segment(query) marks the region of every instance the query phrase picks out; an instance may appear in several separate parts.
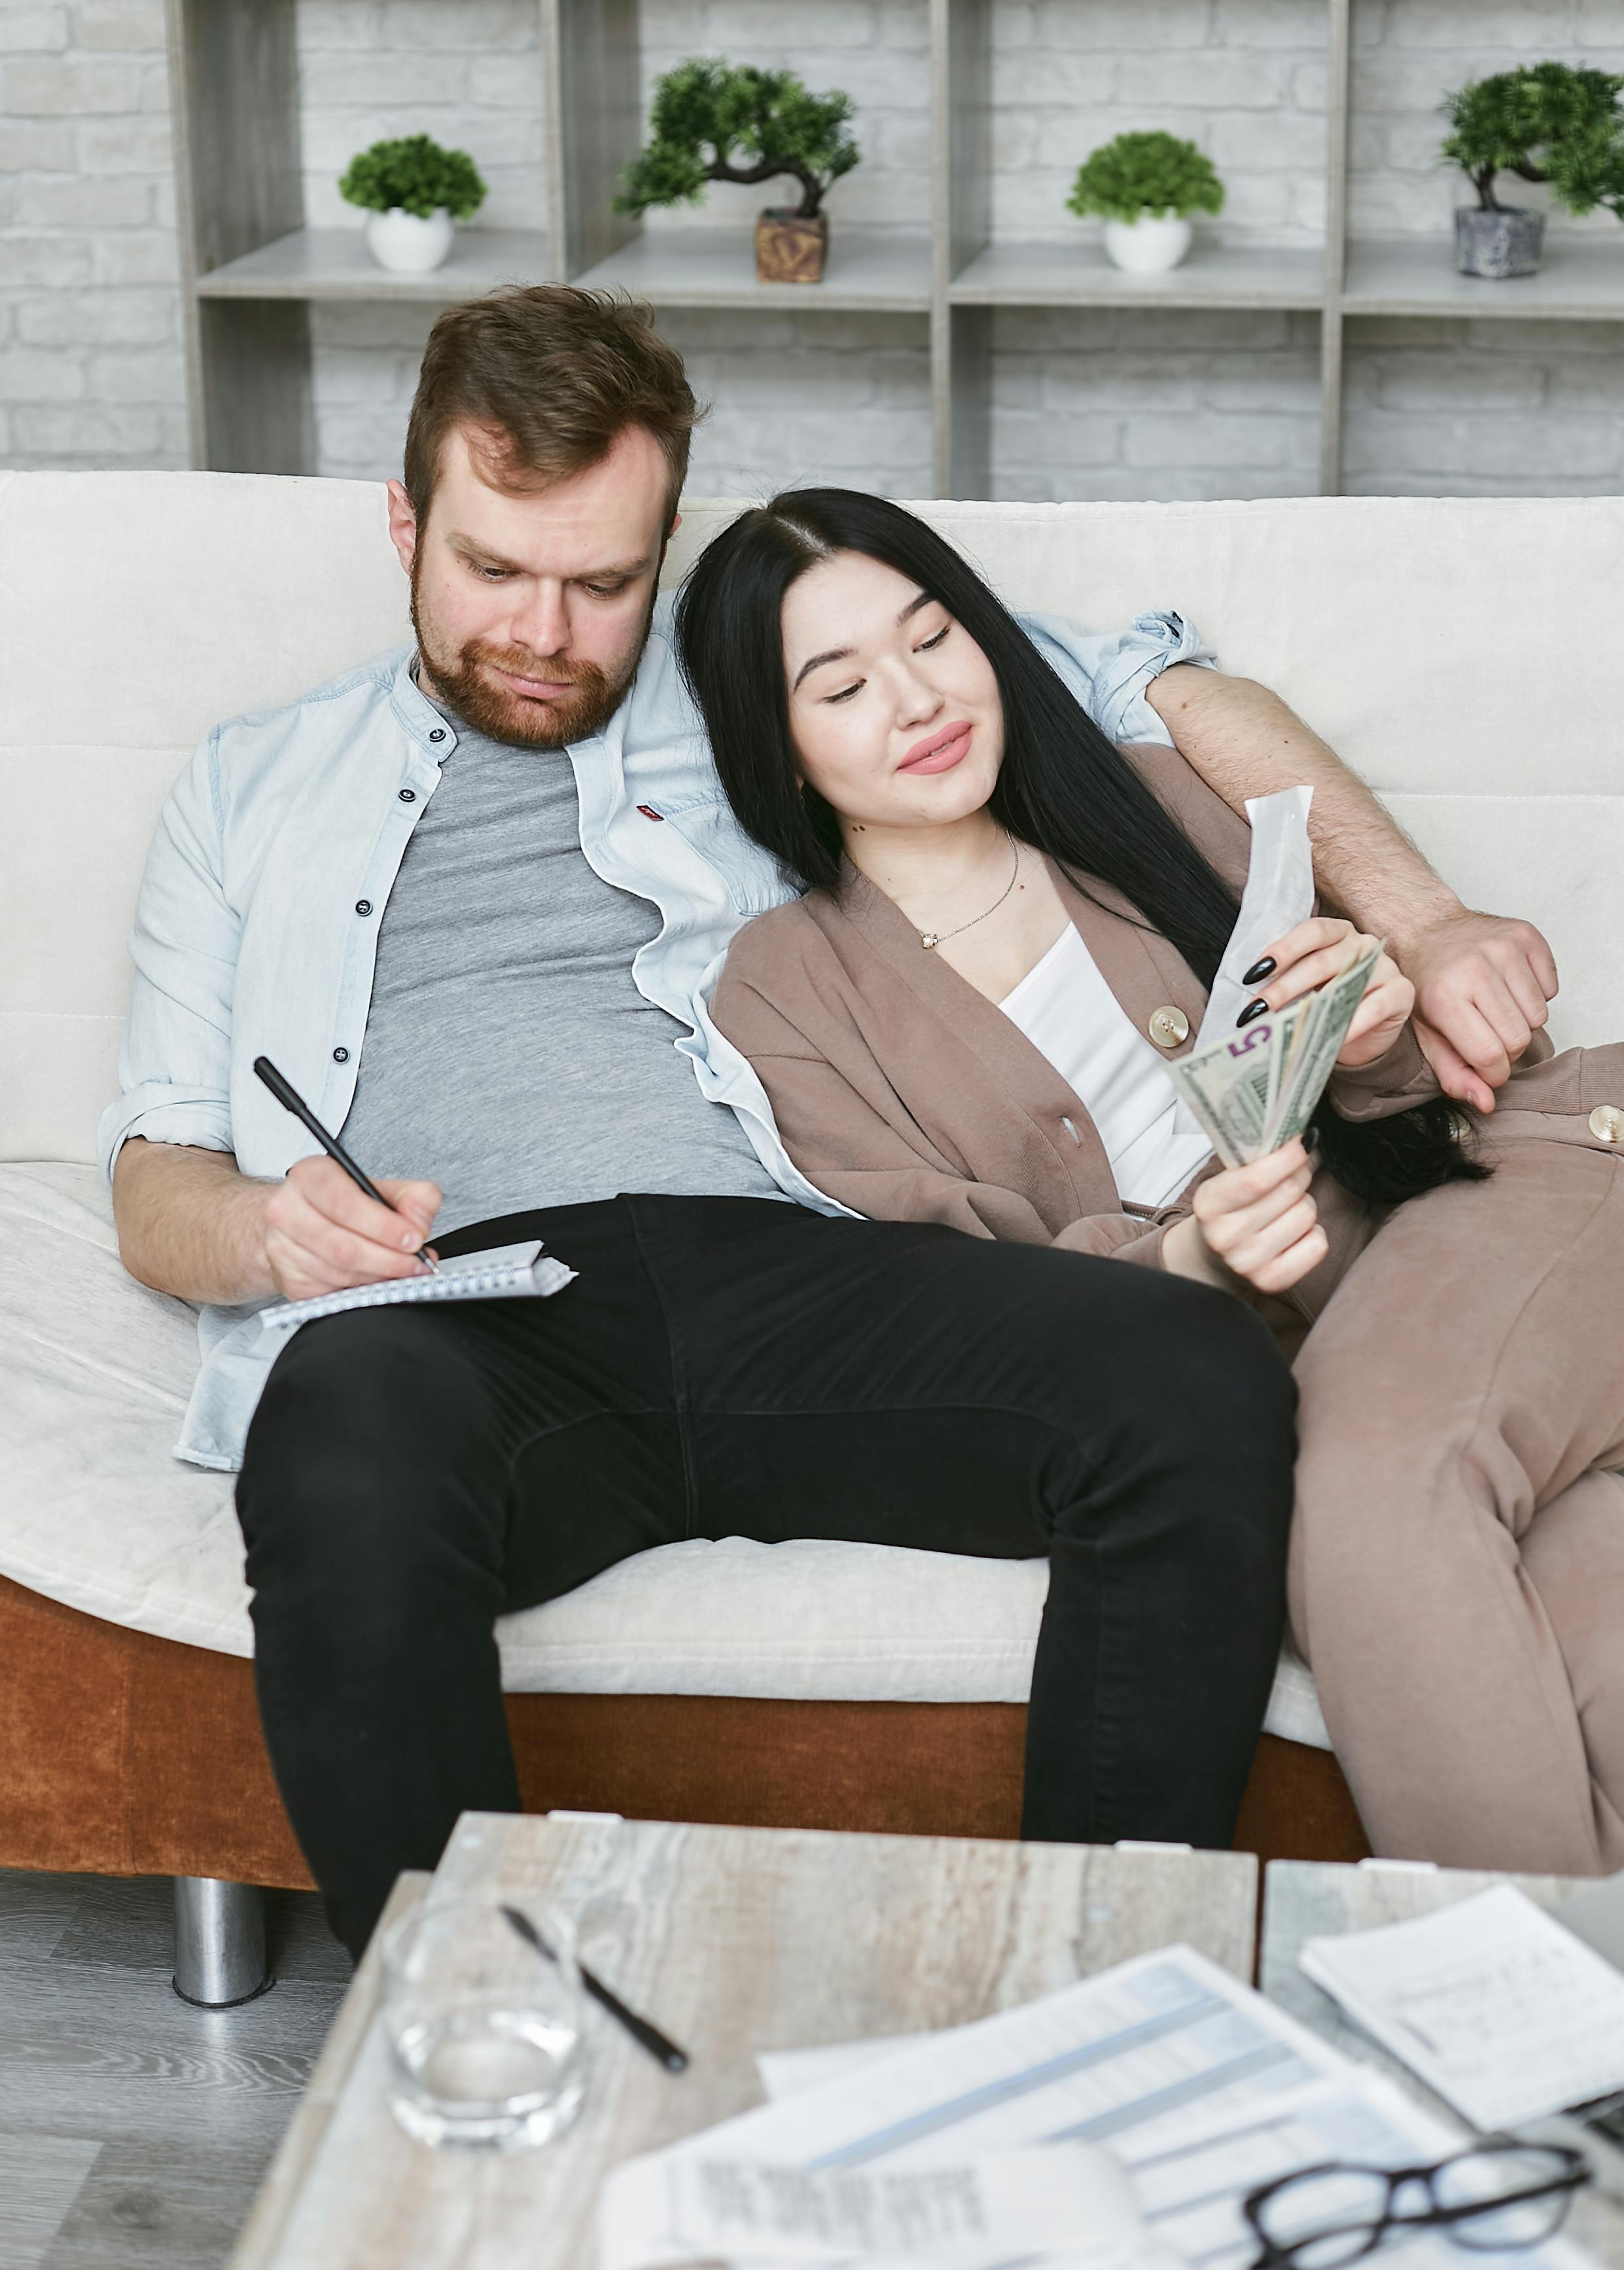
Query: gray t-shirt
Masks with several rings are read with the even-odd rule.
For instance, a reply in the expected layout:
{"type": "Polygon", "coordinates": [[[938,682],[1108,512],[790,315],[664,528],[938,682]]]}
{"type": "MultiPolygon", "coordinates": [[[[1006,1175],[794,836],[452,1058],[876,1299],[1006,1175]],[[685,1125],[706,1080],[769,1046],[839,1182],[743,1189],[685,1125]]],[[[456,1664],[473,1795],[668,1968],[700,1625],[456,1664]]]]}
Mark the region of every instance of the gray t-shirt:
{"type": "Polygon", "coordinates": [[[456,718],[458,741],[411,839],[381,924],[374,981],[353,1101],[342,1132],[345,1146],[372,1175],[427,1176],[444,1191],[440,1232],[510,1212],[600,1199],[623,1191],[777,1197],[734,1113],[702,1097],[690,1061],[671,1045],[686,1028],[638,992],[632,957],[660,928],[656,906],[600,879],[580,849],[577,790],[568,753],[495,743],[456,718]]]}

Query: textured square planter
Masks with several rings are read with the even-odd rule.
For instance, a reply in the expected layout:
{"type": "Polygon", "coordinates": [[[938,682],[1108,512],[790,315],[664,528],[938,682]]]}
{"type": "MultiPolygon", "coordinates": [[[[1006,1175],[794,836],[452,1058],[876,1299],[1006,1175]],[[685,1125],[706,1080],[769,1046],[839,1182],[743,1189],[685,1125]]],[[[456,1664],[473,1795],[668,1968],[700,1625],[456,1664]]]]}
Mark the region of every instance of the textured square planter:
{"type": "Polygon", "coordinates": [[[816,284],[822,279],[828,231],[826,213],[807,219],[784,209],[766,209],[757,218],[754,234],[757,280],[765,283],[816,284]]]}
{"type": "Polygon", "coordinates": [[[1540,268],[1546,217],[1536,210],[1511,207],[1488,211],[1470,207],[1456,208],[1457,268],[1463,274],[1496,280],[1534,275],[1540,268]]]}

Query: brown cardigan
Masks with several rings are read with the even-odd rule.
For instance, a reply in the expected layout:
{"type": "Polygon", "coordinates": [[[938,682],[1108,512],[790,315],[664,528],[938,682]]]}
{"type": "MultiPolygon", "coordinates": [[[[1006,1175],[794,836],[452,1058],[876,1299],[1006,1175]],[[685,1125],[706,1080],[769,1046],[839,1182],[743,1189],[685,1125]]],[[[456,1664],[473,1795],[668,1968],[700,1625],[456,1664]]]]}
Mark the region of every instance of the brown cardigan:
{"type": "MultiPolygon", "coordinates": [[[[756,918],[735,938],[711,1005],[714,1020],[757,1069],[792,1161],[820,1191],[870,1218],[938,1220],[977,1236],[1038,1243],[1157,1267],[1167,1228],[1190,1212],[1190,1191],[1155,1213],[1120,1201],[1104,1148],[1082,1102],[1008,1017],[930,950],[891,900],[853,869],[836,895],[819,890],[756,918]]],[[[1099,886],[1096,901],[1051,867],[1063,902],[1103,976],[1138,1031],[1150,1032],[1153,1013],[1171,1005],[1188,1018],[1189,1037],[1168,1056],[1189,1054],[1205,1006],[1206,991],[1172,944],[1131,916],[1121,895],[1099,886]]],[[[1153,789],[1216,869],[1238,889],[1245,878],[1250,830],[1173,749],[1150,746],[1128,751],[1153,789]]],[[[1321,1171],[1313,1188],[1331,1249],[1327,1259],[1283,1300],[1256,1299],[1286,1346],[1294,1348],[1380,1219],[1321,1171]]],[[[1439,1091],[1409,1027],[1378,1065],[1333,1077],[1331,1100],[1344,1117],[1382,1116],[1439,1091]]]]}

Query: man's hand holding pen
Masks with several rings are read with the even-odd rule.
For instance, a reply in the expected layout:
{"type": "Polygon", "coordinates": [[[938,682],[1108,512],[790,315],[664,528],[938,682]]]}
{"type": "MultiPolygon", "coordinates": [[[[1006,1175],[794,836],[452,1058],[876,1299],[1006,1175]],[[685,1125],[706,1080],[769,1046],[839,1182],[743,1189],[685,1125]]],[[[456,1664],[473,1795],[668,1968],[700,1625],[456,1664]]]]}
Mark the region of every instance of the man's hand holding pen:
{"type": "Polygon", "coordinates": [[[426,1264],[416,1257],[441,1205],[441,1191],[425,1180],[381,1179],[375,1186],[389,1204],[382,1204],[365,1194],[333,1160],[323,1155],[297,1161],[282,1183],[266,1186],[262,1220],[265,1264],[281,1296],[292,1302],[347,1287],[426,1273],[426,1264]]]}

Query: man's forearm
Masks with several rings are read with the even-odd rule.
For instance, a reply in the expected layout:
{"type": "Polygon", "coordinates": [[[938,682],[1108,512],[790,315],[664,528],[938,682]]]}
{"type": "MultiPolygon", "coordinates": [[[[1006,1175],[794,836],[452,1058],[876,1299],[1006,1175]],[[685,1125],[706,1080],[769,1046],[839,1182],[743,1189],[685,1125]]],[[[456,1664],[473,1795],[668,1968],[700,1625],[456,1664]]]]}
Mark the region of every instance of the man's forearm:
{"type": "Polygon", "coordinates": [[[234,1304],[264,1297],[276,1290],[264,1257],[263,1202],[270,1185],[241,1176],[231,1154],[188,1146],[149,1143],[134,1137],[122,1146],[114,1170],[113,1195],[121,1257],[131,1274],[154,1289],[190,1301],[234,1304]]]}
{"type": "Polygon", "coordinates": [[[1420,933],[1460,909],[1460,902],[1366,787],[1276,694],[1252,681],[1187,664],[1167,669],[1146,687],[1146,699],[1166,724],[1182,754],[1234,809],[1243,813],[1246,798],[1306,783],[1315,791],[1309,825],[1316,875],[1325,897],[1364,931],[1386,938],[1400,957],[1420,933]]]}

